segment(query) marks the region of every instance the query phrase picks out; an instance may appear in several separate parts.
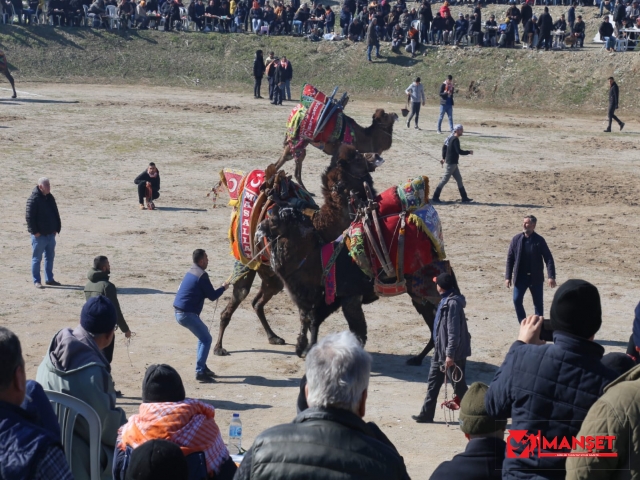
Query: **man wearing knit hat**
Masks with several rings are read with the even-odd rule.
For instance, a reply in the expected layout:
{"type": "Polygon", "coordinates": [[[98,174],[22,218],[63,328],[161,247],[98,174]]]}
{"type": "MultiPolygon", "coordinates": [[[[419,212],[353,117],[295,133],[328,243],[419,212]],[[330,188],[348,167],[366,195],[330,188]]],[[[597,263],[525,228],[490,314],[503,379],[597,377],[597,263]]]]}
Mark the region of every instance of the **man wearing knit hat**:
{"type": "MultiPolygon", "coordinates": [[[[126,415],[121,408],[116,407],[116,396],[111,375],[111,366],[101,351],[111,343],[115,334],[116,318],[116,310],[112,302],[105,296],[100,295],[87,300],[81,311],[80,324],[74,329],[67,328],[59,331],[52,339],[48,351],[38,369],[36,379],[45,389],[67,394],[82,400],[95,410],[102,423],[101,450],[102,480],[111,479],[112,462],[118,427],[126,422],[126,415]]],[[[84,422],[77,422],[74,430],[72,458],[72,474],[77,480],[90,478],[89,433],[84,422]]]]}
{"type": "Polygon", "coordinates": [[[454,479],[477,480],[500,480],[502,476],[502,464],[504,460],[506,448],[504,437],[507,422],[506,418],[500,419],[490,416],[485,407],[485,396],[489,387],[485,383],[477,382],[471,385],[460,404],[459,419],[461,429],[468,441],[465,451],[453,457],[452,461],[446,461],[439,465],[433,473],[429,480],[449,480],[454,479]]]}
{"type": "MultiPolygon", "coordinates": [[[[590,408],[602,394],[605,386],[617,377],[616,373],[600,363],[605,349],[593,340],[602,323],[602,315],[599,292],[595,286],[583,280],[573,279],[564,283],[555,293],[550,312],[554,344],[545,344],[539,339],[544,319],[535,315],[527,317],[521,324],[518,339],[511,347],[503,363],[494,378],[486,395],[485,404],[488,414],[497,417],[512,417],[512,430],[540,431],[544,437],[550,440],[557,437],[559,442],[565,437],[577,436],[581,424],[590,408]]],[[[518,457],[524,447],[508,437],[507,442],[514,451],[516,458],[506,458],[503,465],[503,478],[525,479],[530,478],[564,478],[565,458],[535,455],[518,457]]]]}
{"type": "Polygon", "coordinates": [[[418,423],[433,423],[437,403],[438,395],[446,376],[448,382],[452,384],[455,397],[452,400],[458,405],[467,391],[467,387],[464,375],[467,356],[471,355],[470,337],[464,312],[466,304],[465,297],[458,291],[453,275],[444,273],[433,279],[438,292],[442,298],[438,306],[434,322],[433,333],[435,347],[428,378],[428,390],[420,414],[411,417],[418,423]]]}
{"type": "Polygon", "coordinates": [[[155,439],[147,442],[135,450],[131,457],[131,462],[126,476],[126,480],[188,480],[189,476],[189,470],[187,461],[179,446],[172,442],[159,439],[155,439]]]}

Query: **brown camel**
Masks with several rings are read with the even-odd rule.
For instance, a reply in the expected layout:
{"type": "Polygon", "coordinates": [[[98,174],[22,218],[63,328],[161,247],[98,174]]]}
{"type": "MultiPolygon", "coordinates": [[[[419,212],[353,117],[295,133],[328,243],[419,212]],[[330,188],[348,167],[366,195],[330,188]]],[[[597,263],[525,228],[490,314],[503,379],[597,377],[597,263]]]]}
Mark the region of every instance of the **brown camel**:
{"type": "MultiPolygon", "coordinates": [[[[322,191],[326,203],[309,220],[325,243],[336,238],[350,225],[349,204],[350,194],[353,190],[359,198],[366,199],[364,181],[373,189],[373,180],[370,175],[384,160],[377,154],[359,154],[353,147],[345,146],[336,152],[329,166],[322,176],[322,191]]],[[[282,345],[286,342],[273,332],[264,313],[264,305],[284,288],[284,284],[268,265],[263,264],[256,270],[250,270],[233,284],[233,292],[228,304],[221,314],[218,340],[214,347],[214,354],[220,356],[229,355],[222,345],[224,333],[231,320],[232,315],[248,295],[257,273],[261,279],[261,285],[252,305],[267,335],[269,343],[275,345],[282,345]]],[[[301,323],[305,322],[301,317],[301,323]]]]}
{"type": "MultiPolygon", "coordinates": [[[[290,295],[300,310],[301,327],[296,346],[296,353],[302,358],[311,346],[316,343],[320,325],[332,313],[341,308],[352,332],[365,344],[367,337],[367,326],[361,304],[377,300],[372,279],[363,273],[350,257],[347,249],[343,247],[335,263],[337,286],[336,299],[330,306],[325,303],[325,287],[323,277],[323,269],[320,252],[324,242],[313,229],[310,220],[293,209],[276,209],[259,225],[258,234],[272,242],[271,266],[285,285],[290,295]],[[310,344],[307,336],[307,330],[311,331],[310,344]]],[[[411,275],[405,275],[408,292],[414,306],[432,332],[436,305],[439,298],[432,281],[433,277],[440,273],[440,267],[434,264],[423,268],[423,281],[429,288],[428,297],[422,297],[416,292],[412,291],[413,280],[411,275]]],[[[421,353],[406,362],[411,365],[420,365],[423,359],[434,346],[430,335],[430,340],[421,353]]],[[[430,244],[425,248],[433,248],[430,244]]]]}
{"type": "MultiPolygon", "coordinates": [[[[394,122],[398,119],[398,115],[394,113],[387,113],[382,109],[377,109],[372,117],[372,124],[366,128],[359,125],[352,118],[345,115],[345,120],[351,126],[354,138],[354,146],[358,152],[370,152],[380,154],[391,148],[394,122]]],[[[304,187],[301,176],[302,163],[306,155],[306,147],[311,141],[303,143],[305,144],[296,161],[294,177],[299,184],[304,187]]],[[[282,155],[276,164],[276,169],[280,170],[286,162],[293,158],[293,156],[287,138],[285,138],[284,145],[284,150],[282,155]]],[[[329,155],[335,155],[342,143],[342,139],[333,143],[327,143],[323,145],[323,152],[329,155]]]]}

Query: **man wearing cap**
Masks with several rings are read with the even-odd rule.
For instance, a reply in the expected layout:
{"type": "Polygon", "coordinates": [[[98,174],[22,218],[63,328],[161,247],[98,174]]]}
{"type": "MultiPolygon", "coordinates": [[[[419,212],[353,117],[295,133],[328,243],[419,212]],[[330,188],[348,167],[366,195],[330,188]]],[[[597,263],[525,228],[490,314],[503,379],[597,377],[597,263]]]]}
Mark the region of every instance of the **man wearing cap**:
{"type": "Polygon", "coordinates": [[[490,416],[485,407],[485,396],[489,387],[485,384],[480,382],[475,382],[469,388],[465,396],[460,403],[459,417],[460,429],[465,435],[468,441],[464,452],[454,456],[452,460],[441,463],[432,474],[429,480],[450,480],[454,479],[475,480],[500,480],[502,476],[502,465],[505,457],[506,445],[504,438],[507,422],[506,418],[500,419],[490,416]]]}
{"type": "Polygon", "coordinates": [[[534,231],[537,223],[537,218],[531,214],[523,218],[523,232],[513,237],[509,247],[506,265],[505,285],[508,289],[513,285],[513,300],[518,321],[521,322],[527,316],[523,306],[524,295],[529,289],[533,299],[535,314],[539,316],[544,316],[543,301],[544,275],[543,260],[547,267],[548,285],[552,288],[556,287],[556,276],[554,259],[545,240],[534,231]]]}
{"type": "Polygon", "coordinates": [[[432,200],[433,203],[440,203],[440,195],[442,190],[452,176],[456,181],[461,197],[462,203],[468,203],[473,201],[467,195],[460,172],[458,163],[460,155],[473,155],[473,150],[461,150],[459,138],[463,135],[463,126],[459,124],[453,127],[452,133],[448,136],[443,145],[442,152],[442,156],[441,165],[446,163],[445,172],[434,192],[432,200]]]}
{"type": "MultiPolygon", "coordinates": [[[[593,340],[603,322],[599,292],[595,286],[583,280],[572,279],[564,283],[555,293],[550,312],[554,343],[546,344],[540,340],[544,317],[534,315],[527,317],[521,324],[518,340],[514,342],[491,383],[485,399],[486,412],[495,417],[511,417],[511,430],[539,431],[548,440],[576,437],[581,425],[591,407],[603,393],[604,387],[616,378],[617,374],[600,363],[605,349],[593,340]]],[[[508,436],[507,441],[517,458],[505,458],[503,465],[503,478],[564,478],[565,458],[539,455],[539,447],[533,455],[520,457],[525,445],[508,436]]]]}
{"type": "MultiPolygon", "coordinates": [[[[112,462],[118,427],[126,422],[125,412],[116,406],[116,396],[111,375],[111,367],[102,352],[111,342],[114,336],[117,317],[116,310],[113,304],[106,296],[100,295],[89,299],[82,308],[79,325],[74,329],[67,328],[59,331],[53,338],[45,356],[37,371],[36,381],[42,385],[44,389],[68,394],[85,402],[98,414],[102,425],[100,462],[101,466],[101,479],[106,480],[111,479],[112,462]]],[[[72,459],[72,473],[76,480],[90,479],[89,448],[89,432],[85,422],[77,422],[74,429],[72,459]]]]}
{"type": "Polygon", "coordinates": [[[444,273],[433,279],[438,292],[442,298],[438,306],[433,326],[434,353],[428,377],[428,391],[420,414],[412,417],[417,423],[433,423],[439,391],[447,375],[447,381],[453,385],[454,396],[453,401],[459,405],[467,390],[465,375],[466,358],[471,355],[470,335],[468,329],[464,309],[466,302],[465,297],[457,290],[453,275],[444,273]]]}

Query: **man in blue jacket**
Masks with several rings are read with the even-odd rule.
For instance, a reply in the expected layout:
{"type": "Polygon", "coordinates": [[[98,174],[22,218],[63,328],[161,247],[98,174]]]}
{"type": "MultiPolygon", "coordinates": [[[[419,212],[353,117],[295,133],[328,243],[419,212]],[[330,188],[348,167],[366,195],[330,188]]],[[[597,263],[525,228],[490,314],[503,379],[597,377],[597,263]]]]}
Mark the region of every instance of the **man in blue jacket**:
{"type": "Polygon", "coordinates": [[[521,324],[518,339],[511,347],[503,363],[491,383],[485,399],[485,404],[488,414],[494,417],[510,417],[512,421],[506,457],[503,464],[503,479],[565,479],[565,458],[558,456],[540,456],[542,452],[552,454],[557,452],[535,445],[531,455],[521,455],[527,443],[521,445],[511,434],[518,430],[537,435],[539,431],[549,442],[556,438],[558,446],[565,436],[571,444],[571,437],[577,435],[589,409],[602,394],[605,386],[616,378],[618,374],[601,364],[604,348],[592,340],[602,324],[602,317],[599,293],[595,286],[583,280],[566,281],[558,290],[554,297],[550,313],[554,344],[545,344],[539,339],[544,319],[536,315],[529,316],[521,324]]]}
{"type": "Polygon", "coordinates": [[[207,327],[200,318],[205,299],[216,301],[229,286],[226,282],[216,290],[212,285],[208,275],[205,271],[208,265],[208,257],[205,251],[197,248],[193,253],[193,265],[183,279],[178,289],[173,305],[177,322],[182,326],[190,330],[198,339],[196,370],[196,380],[205,383],[216,382],[213,378],[216,374],[207,367],[206,363],[212,341],[212,337],[207,327]]]}
{"type": "Polygon", "coordinates": [[[513,285],[513,299],[518,321],[522,322],[526,315],[523,305],[523,299],[528,288],[531,292],[536,315],[544,317],[543,302],[543,292],[544,282],[543,259],[547,266],[548,283],[551,288],[556,288],[555,273],[555,266],[553,258],[544,238],[534,232],[537,222],[536,216],[528,215],[523,219],[523,232],[514,236],[509,247],[506,266],[505,279],[505,284],[508,289],[513,285]]]}

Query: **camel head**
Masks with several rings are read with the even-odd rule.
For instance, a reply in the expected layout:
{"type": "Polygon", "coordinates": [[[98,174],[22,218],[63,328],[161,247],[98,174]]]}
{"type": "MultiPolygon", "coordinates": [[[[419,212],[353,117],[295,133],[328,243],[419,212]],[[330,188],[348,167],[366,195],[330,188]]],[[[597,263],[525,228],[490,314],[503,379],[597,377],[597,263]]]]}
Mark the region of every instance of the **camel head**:
{"type": "Polygon", "coordinates": [[[352,145],[342,145],[333,157],[330,165],[322,176],[322,189],[325,202],[331,202],[342,203],[347,202],[351,191],[355,191],[361,199],[365,200],[366,196],[363,184],[364,181],[373,189],[373,180],[370,174],[379,166],[385,161],[378,153],[360,153],[352,145]]]}
{"type": "Polygon", "coordinates": [[[384,109],[377,109],[372,116],[373,120],[373,124],[376,124],[382,127],[387,131],[393,129],[393,124],[397,121],[399,117],[396,113],[386,113],[384,109]]]}

